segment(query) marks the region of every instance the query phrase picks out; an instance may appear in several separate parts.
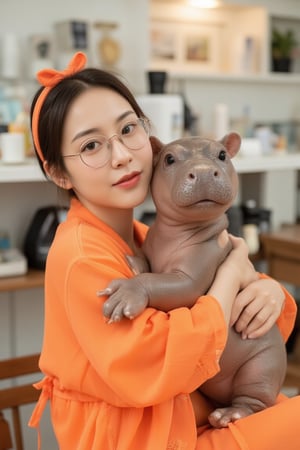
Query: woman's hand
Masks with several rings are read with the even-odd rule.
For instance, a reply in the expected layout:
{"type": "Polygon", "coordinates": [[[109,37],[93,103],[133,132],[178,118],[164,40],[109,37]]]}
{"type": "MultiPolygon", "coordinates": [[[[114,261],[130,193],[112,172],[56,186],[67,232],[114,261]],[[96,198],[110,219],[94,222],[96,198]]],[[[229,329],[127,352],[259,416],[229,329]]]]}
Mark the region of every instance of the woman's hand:
{"type": "Polygon", "coordinates": [[[260,279],[251,283],[240,292],[237,296],[232,309],[230,324],[241,334],[244,339],[249,338],[257,338],[267,333],[276,322],[282,310],[284,304],[285,296],[284,292],[279,283],[272,279],[260,279]]]}
{"type": "Polygon", "coordinates": [[[216,298],[224,312],[224,317],[227,323],[229,323],[233,304],[238,293],[242,289],[252,282],[258,279],[258,275],[248,257],[248,247],[243,239],[230,236],[232,242],[233,248],[223,263],[219,266],[213,283],[208,292],[208,295],[212,295],[216,298]]]}
{"type": "Polygon", "coordinates": [[[230,239],[233,247],[226,259],[221,266],[221,270],[231,271],[236,276],[239,283],[239,289],[242,290],[252,282],[258,280],[258,275],[253,265],[248,256],[249,250],[248,246],[243,238],[239,238],[229,234],[230,239]]]}

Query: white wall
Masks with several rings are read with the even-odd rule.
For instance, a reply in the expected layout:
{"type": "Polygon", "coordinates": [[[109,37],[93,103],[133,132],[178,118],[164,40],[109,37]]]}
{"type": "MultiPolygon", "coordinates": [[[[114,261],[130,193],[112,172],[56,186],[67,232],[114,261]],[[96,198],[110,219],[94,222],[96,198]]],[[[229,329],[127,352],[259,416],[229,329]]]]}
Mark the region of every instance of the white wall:
{"type": "Polygon", "coordinates": [[[239,81],[225,81],[221,82],[209,81],[198,82],[194,81],[190,81],[182,83],[181,88],[184,93],[189,104],[199,118],[199,122],[200,132],[207,133],[212,132],[214,106],[218,103],[224,103],[228,105],[230,118],[233,120],[240,118],[243,114],[245,107],[249,110],[251,120],[256,123],[260,122],[267,123],[285,122],[289,120],[300,120],[300,87],[299,83],[286,85],[269,83],[243,83],[239,81]]]}
{"type": "MultiPolygon", "coordinates": [[[[29,37],[36,34],[52,33],[56,22],[71,20],[84,20],[91,24],[101,21],[106,22],[118,22],[119,28],[113,31],[112,36],[120,41],[122,47],[119,68],[130,84],[140,90],[144,89],[144,74],[143,70],[147,56],[147,32],[148,0],[87,0],[80,2],[69,0],[53,0],[49,2],[42,0],[27,0],[23,2],[16,0],[0,0],[0,43],[6,33],[14,33],[19,37],[22,50],[23,66],[25,66],[28,58],[27,48],[29,37]]],[[[95,57],[91,63],[98,63],[96,55],[96,41],[102,36],[101,32],[92,28],[92,52],[95,57]]]]}

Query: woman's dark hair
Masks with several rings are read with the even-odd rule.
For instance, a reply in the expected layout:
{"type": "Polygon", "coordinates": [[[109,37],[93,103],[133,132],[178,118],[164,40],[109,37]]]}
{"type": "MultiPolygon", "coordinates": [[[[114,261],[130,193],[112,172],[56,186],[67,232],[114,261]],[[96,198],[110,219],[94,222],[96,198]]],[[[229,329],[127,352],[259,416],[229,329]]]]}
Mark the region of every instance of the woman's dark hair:
{"type": "MultiPolygon", "coordinates": [[[[72,102],[83,92],[91,88],[98,87],[102,87],[110,89],[118,93],[127,100],[134,110],[138,117],[146,117],[137,103],[133,95],[124,83],[116,76],[109,72],[94,68],[88,68],[80,71],[71,76],[65,78],[50,90],[42,106],[39,117],[38,132],[40,145],[45,159],[52,168],[58,173],[64,174],[65,170],[64,160],[61,153],[62,134],[66,116],[72,102]]],[[[43,89],[42,87],[36,94],[31,105],[31,118],[37,100],[43,89]]],[[[46,175],[43,165],[39,157],[37,155],[42,172],[46,175]]]]}

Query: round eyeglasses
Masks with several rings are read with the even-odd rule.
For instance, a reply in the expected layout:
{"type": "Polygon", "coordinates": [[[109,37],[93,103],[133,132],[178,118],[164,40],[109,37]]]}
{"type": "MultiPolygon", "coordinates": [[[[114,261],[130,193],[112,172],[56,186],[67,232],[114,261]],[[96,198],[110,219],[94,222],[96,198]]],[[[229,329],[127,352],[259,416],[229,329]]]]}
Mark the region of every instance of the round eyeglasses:
{"type": "Polygon", "coordinates": [[[75,154],[63,155],[64,158],[74,157],[79,156],[84,164],[95,169],[105,166],[108,162],[111,156],[111,143],[112,139],[116,138],[126,147],[131,150],[139,150],[144,146],[149,136],[150,130],[150,125],[148,120],[144,118],[136,118],[123,125],[120,133],[115,133],[109,139],[102,135],[93,135],[81,145],[80,152],[75,154]]]}

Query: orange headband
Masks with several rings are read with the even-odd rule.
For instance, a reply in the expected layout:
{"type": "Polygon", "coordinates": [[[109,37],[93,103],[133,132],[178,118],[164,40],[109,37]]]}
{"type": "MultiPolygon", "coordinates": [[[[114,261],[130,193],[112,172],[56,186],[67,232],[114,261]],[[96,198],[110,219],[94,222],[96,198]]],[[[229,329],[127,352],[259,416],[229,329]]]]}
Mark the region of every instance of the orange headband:
{"type": "Polygon", "coordinates": [[[32,118],[32,132],[33,140],[36,150],[41,162],[45,162],[45,159],[39,143],[38,128],[39,118],[41,109],[48,94],[52,88],[65,78],[74,74],[78,72],[85,67],[86,62],[87,58],[85,54],[81,52],[77,52],[73,57],[70,62],[66,69],[62,71],[58,71],[50,68],[42,70],[37,73],[37,78],[40,83],[44,88],[38,98],[34,107],[32,118]]]}

